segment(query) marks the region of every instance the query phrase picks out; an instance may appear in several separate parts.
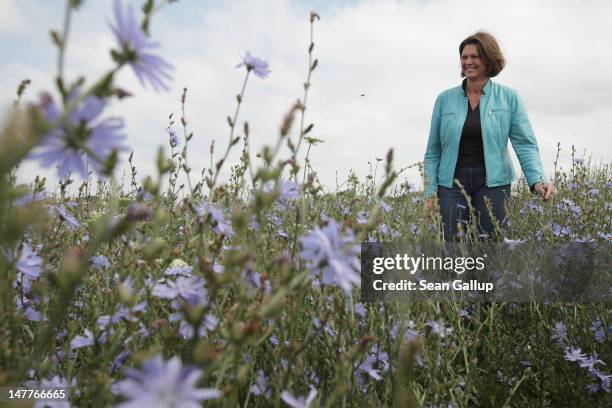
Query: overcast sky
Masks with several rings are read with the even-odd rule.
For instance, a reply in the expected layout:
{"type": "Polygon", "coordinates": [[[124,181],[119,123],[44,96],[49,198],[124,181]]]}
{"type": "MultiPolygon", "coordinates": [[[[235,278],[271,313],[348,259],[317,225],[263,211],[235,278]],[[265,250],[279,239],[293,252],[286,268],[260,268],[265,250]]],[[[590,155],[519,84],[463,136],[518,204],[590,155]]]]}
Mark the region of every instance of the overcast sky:
{"type": "MultiPolygon", "coordinates": [[[[121,71],[116,84],[133,92],[136,97],[112,104],[107,114],[122,115],[140,175],[155,174],[154,159],[158,145],[167,146],[167,118],[170,112],[179,115],[181,88],[188,87],[187,117],[195,136],[190,147],[191,164],[196,174],[209,163],[210,140],[216,139],[217,158],[225,148],[228,135],[227,116],[232,114],[245,71],[234,68],[246,50],[266,58],[272,73],[265,79],[250,77],[240,118],[250,123],[253,150],[275,142],[282,117],[296,99],[302,97],[307,65],[307,48],[309,40],[309,12],[314,9],[322,19],[315,24],[314,55],[320,62],[313,75],[306,120],[315,124],[312,135],[326,141],[312,149],[312,164],[322,182],[333,191],[337,179],[343,182],[351,168],[360,176],[368,174],[368,162],[383,157],[389,148],[394,147],[397,169],[423,160],[434,99],[442,91],[460,84],[458,44],[467,36],[482,28],[498,37],[508,65],[494,80],[517,90],[524,101],[540,147],[543,164],[550,177],[558,141],[562,147],[560,164],[567,167],[571,145],[599,162],[612,159],[612,24],[612,2],[607,0],[491,1],[420,0],[350,1],[249,0],[215,1],[181,0],[162,9],[152,22],[152,38],[161,43],[159,54],[175,66],[170,92],[158,93],[141,87],[131,69],[121,71]]],[[[0,0],[0,100],[5,106],[13,100],[17,84],[26,77],[33,81],[24,98],[32,101],[41,91],[52,89],[57,57],[47,32],[61,27],[65,1],[45,0],[0,0]]],[[[112,1],[88,0],[74,16],[66,58],[68,79],[83,75],[92,80],[113,66],[108,52],[115,42],[107,23],[112,20],[112,1]]],[[[19,171],[20,180],[29,183],[37,172],[55,180],[55,170],[40,170],[34,163],[25,163],[19,171]]],[[[403,173],[414,185],[423,185],[416,171],[403,173]]],[[[230,158],[236,162],[240,148],[230,158]]],[[[137,9],[144,1],[133,1],[137,9]]],[[[521,169],[514,156],[517,173],[521,169]]]]}

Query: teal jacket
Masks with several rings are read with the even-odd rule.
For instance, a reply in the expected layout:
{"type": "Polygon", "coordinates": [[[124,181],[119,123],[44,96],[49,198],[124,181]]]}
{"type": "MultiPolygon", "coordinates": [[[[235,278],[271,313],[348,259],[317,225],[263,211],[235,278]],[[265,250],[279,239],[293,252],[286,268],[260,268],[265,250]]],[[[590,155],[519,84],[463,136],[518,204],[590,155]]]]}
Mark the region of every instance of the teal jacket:
{"type": "MultiPolygon", "coordinates": [[[[545,177],[539,154],[537,142],[522,101],[515,90],[496,83],[489,79],[483,89],[479,104],[486,173],[486,183],[488,187],[500,186],[512,183],[517,178],[508,149],[508,139],[510,139],[528,183],[529,187],[540,181],[545,182],[545,177]]],[[[468,100],[461,85],[441,93],[437,98],[434,105],[428,142],[424,160],[424,183],[426,197],[431,196],[437,189],[438,185],[451,188],[458,156],[460,139],[468,108],[468,100]]]]}

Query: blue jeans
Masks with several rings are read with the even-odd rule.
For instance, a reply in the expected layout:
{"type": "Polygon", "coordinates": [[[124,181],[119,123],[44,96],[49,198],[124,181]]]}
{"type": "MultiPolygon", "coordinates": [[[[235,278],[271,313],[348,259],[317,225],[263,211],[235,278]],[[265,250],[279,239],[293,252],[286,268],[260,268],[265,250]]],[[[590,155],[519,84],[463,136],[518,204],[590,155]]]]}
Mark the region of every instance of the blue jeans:
{"type": "MultiPolygon", "coordinates": [[[[471,202],[478,227],[478,233],[481,239],[485,237],[492,238],[494,234],[494,225],[487,210],[485,199],[490,200],[493,217],[501,224],[505,217],[505,204],[510,196],[511,190],[510,184],[496,187],[486,187],[486,172],[484,167],[462,167],[455,170],[454,178],[459,180],[471,202]]],[[[444,240],[450,242],[457,239],[458,228],[456,224],[463,223],[463,231],[467,231],[466,225],[470,220],[469,208],[465,197],[455,183],[452,188],[438,186],[438,197],[443,226],[444,240]]]]}

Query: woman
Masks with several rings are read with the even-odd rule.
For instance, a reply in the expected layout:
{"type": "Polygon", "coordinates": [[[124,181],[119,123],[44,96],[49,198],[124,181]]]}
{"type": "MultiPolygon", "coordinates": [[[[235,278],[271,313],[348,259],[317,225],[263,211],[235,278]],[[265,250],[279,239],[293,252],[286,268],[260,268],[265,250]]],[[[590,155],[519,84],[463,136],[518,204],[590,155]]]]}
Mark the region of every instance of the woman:
{"type": "Polygon", "coordinates": [[[535,137],[522,102],[516,91],[492,81],[491,78],[499,74],[505,66],[505,61],[495,37],[485,32],[479,32],[463,40],[459,45],[462,85],[442,92],[435,100],[428,143],[424,159],[425,190],[427,207],[431,215],[435,210],[436,202],[433,195],[437,190],[438,202],[442,219],[444,239],[450,242],[461,234],[456,224],[467,222],[470,217],[466,194],[474,210],[480,238],[493,237],[495,224],[490,218],[487,203],[491,204],[491,213],[497,222],[502,222],[505,215],[505,204],[510,195],[510,187],[516,176],[507,146],[510,139],[531,190],[547,200],[554,194],[553,183],[546,182],[535,137]]]}

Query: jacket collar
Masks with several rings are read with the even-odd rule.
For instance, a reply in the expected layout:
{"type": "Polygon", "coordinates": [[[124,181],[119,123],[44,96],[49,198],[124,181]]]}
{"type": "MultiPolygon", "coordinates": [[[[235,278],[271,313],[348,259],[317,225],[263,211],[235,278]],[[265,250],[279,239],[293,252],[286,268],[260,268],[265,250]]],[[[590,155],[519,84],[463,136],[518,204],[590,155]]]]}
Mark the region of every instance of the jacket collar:
{"type": "MultiPolygon", "coordinates": [[[[486,95],[489,90],[491,87],[492,82],[490,78],[489,78],[485,84],[481,92],[482,95],[486,95]]],[[[463,90],[464,96],[467,97],[466,90],[467,82],[467,78],[464,78],[461,85],[463,90]]]]}

